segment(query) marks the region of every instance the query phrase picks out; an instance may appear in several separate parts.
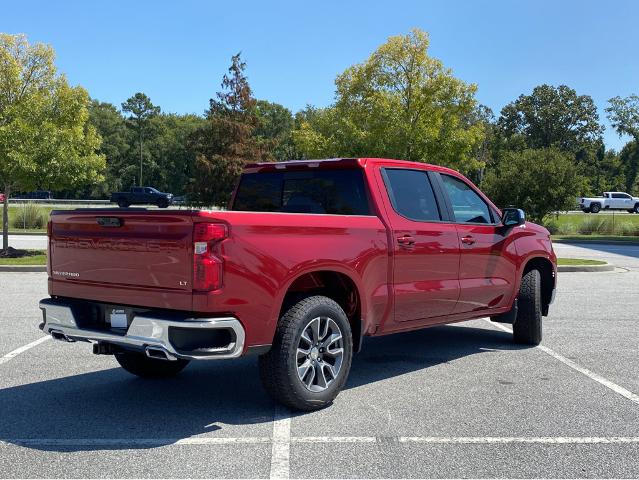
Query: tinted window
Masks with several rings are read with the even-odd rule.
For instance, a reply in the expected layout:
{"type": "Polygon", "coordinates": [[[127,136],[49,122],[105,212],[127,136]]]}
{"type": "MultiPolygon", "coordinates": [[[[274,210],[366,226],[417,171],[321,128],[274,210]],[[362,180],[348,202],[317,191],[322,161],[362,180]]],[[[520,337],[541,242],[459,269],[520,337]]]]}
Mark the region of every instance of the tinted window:
{"type": "Polygon", "coordinates": [[[464,182],[449,175],[442,174],[441,177],[443,181],[444,187],[450,199],[452,206],[456,222],[461,223],[492,223],[492,218],[488,206],[474,190],[464,182]]]}
{"type": "Polygon", "coordinates": [[[232,210],[241,211],[276,212],[352,215],[370,215],[367,195],[363,179],[363,172],[358,169],[345,169],[343,170],[325,170],[269,172],[243,174],[237,191],[232,210]]]}
{"type": "Polygon", "coordinates": [[[618,193],[614,194],[612,194],[612,198],[621,199],[626,199],[631,198],[629,195],[618,193]]]}
{"type": "Polygon", "coordinates": [[[389,197],[394,208],[400,215],[415,221],[437,221],[441,220],[440,213],[433,190],[428,177],[427,172],[418,170],[400,169],[384,169],[384,178],[389,197]]]}

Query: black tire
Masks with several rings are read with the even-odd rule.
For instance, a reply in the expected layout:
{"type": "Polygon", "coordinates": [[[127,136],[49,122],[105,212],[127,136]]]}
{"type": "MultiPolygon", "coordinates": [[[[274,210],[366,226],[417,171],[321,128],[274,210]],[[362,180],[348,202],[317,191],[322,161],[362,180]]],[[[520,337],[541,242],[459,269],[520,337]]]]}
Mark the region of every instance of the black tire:
{"type": "Polygon", "coordinates": [[[347,317],[342,308],[332,299],[322,296],[310,296],[302,299],[287,309],[278,323],[272,347],[269,352],[259,357],[259,367],[261,380],[265,389],[273,399],[294,410],[309,411],[317,410],[329,406],[343,387],[347,379],[351,365],[353,348],[351,328],[347,317]],[[303,334],[312,322],[319,317],[332,319],[342,335],[341,346],[343,354],[337,375],[330,381],[323,391],[310,391],[298,374],[298,348],[303,334]]]}
{"type": "Polygon", "coordinates": [[[637,203],[636,205],[635,203],[634,209],[634,213],[635,213],[639,214],[639,203],[637,203]]]}
{"type": "Polygon", "coordinates": [[[159,202],[158,202],[157,206],[160,208],[167,208],[169,205],[168,201],[164,200],[159,202]]]}
{"type": "Polygon", "coordinates": [[[129,206],[127,202],[124,200],[119,200],[118,202],[118,206],[122,208],[127,208],[129,206]]]}
{"type": "Polygon", "coordinates": [[[513,325],[513,336],[515,343],[531,345],[539,345],[542,340],[542,309],[541,286],[541,276],[538,270],[534,269],[529,271],[523,276],[518,297],[518,313],[513,325]]]}
{"type": "Polygon", "coordinates": [[[130,352],[115,353],[115,357],[120,366],[130,373],[143,378],[165,378],[174,376],[181,372],[189,363],[189,360],[179,360],[171,361],[149,358],[145,354],[130,352]]]}
{"type": "Polygon", "coordinates": [[[598,214],[601,209],[601,205],[597,203],[592,203],[590,209],[591,213],[598,214]]]}
{"type": "Polygon", "coordinates": [[[629,213],[635,213],[634,209],[630,209],[626,211],[629,213]]]}

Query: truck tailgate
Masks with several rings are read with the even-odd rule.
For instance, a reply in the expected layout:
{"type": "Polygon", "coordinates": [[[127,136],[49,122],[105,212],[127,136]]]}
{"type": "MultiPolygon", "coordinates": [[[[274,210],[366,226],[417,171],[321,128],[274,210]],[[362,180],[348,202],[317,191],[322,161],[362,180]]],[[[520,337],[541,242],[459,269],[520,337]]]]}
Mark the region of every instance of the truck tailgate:
{"type": "Polygon", "coordinates": [[[141,303],[151,306],[169,308],[167,293],[180,293],[179,308],[185,308],[186,293],[190,299],[192,272],[192,247],[193,225],[191,211],[165,211],[105,210],[84,210],[53,212],[51,216],[49,254],[50,294],[63,296],[71,290],[75,297],[81,296],[98,301],[112,301],[123,296],[115,294],[117,290],[137,290],[137,297],[143,298],[139,290],[158,290],[158,296],[144,299],[141,303]]]}

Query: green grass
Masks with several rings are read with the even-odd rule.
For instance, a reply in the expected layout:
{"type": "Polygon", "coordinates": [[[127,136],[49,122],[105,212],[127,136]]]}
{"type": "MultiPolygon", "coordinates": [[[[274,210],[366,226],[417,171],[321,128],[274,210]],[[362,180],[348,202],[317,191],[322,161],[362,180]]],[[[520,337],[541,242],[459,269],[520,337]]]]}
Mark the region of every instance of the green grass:
{"type": "Polygon", "coordinates": [[[569,258],[557,258],[557,265],[603,265],[607,263],[607,262],[596,260],[583,259],[569,258]]]}
{"type": "Polygon", "coordinates": [[[43,250],[28,250],[28,255],[23,257],[15,258],[6,258],[0,257],[0,265],[46,265],[47,259],[46,252],[43,250]]]}
{"type": "Polygon", "coordinates": [[[556,221],[558,225],[564,225],[570,223],[577,225],[579,224],[588,218],[602,218],[612,220],[613,216],[616,223],[630,223],[639,226],[639,214],[614,214],[610,213],[588,214],[571,213],[567,214],[561,214],[557,217],[554,215],[549,216],[548,219],[552,219],[556,221]]]}

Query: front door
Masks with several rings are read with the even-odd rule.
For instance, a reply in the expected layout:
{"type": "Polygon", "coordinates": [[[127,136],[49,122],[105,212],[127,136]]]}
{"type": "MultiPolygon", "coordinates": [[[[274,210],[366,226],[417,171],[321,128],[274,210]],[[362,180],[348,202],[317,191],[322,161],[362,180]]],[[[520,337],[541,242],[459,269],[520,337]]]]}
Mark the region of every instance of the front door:
{"type": "Polygon", "coordinates": [[[460,254],[459,241],[455,225],[442,222],[442,210],[437,202],[429,176],[428,171],[396,168],[387,168],[382,170],[383,181],[388,195],[387,210],[392,232],[393,252],[393,286],[395,302],[395,322],[403,322],[427,319],[452,314],[459,295],[458,273],[460,254]]]}
{"type": "Polygon", "coordinates": [[[454,313],[462,313],[485,310],[506,306],[510,302],[515,284],[517,268],[517,256],[511,233],[513,229],[503,229],[496,213],[471,186],[459,178],[441,173],[443,189],[447,195],[452,209],[461,247],[460,266],[459,270],[460,294],[454,313]]]}

